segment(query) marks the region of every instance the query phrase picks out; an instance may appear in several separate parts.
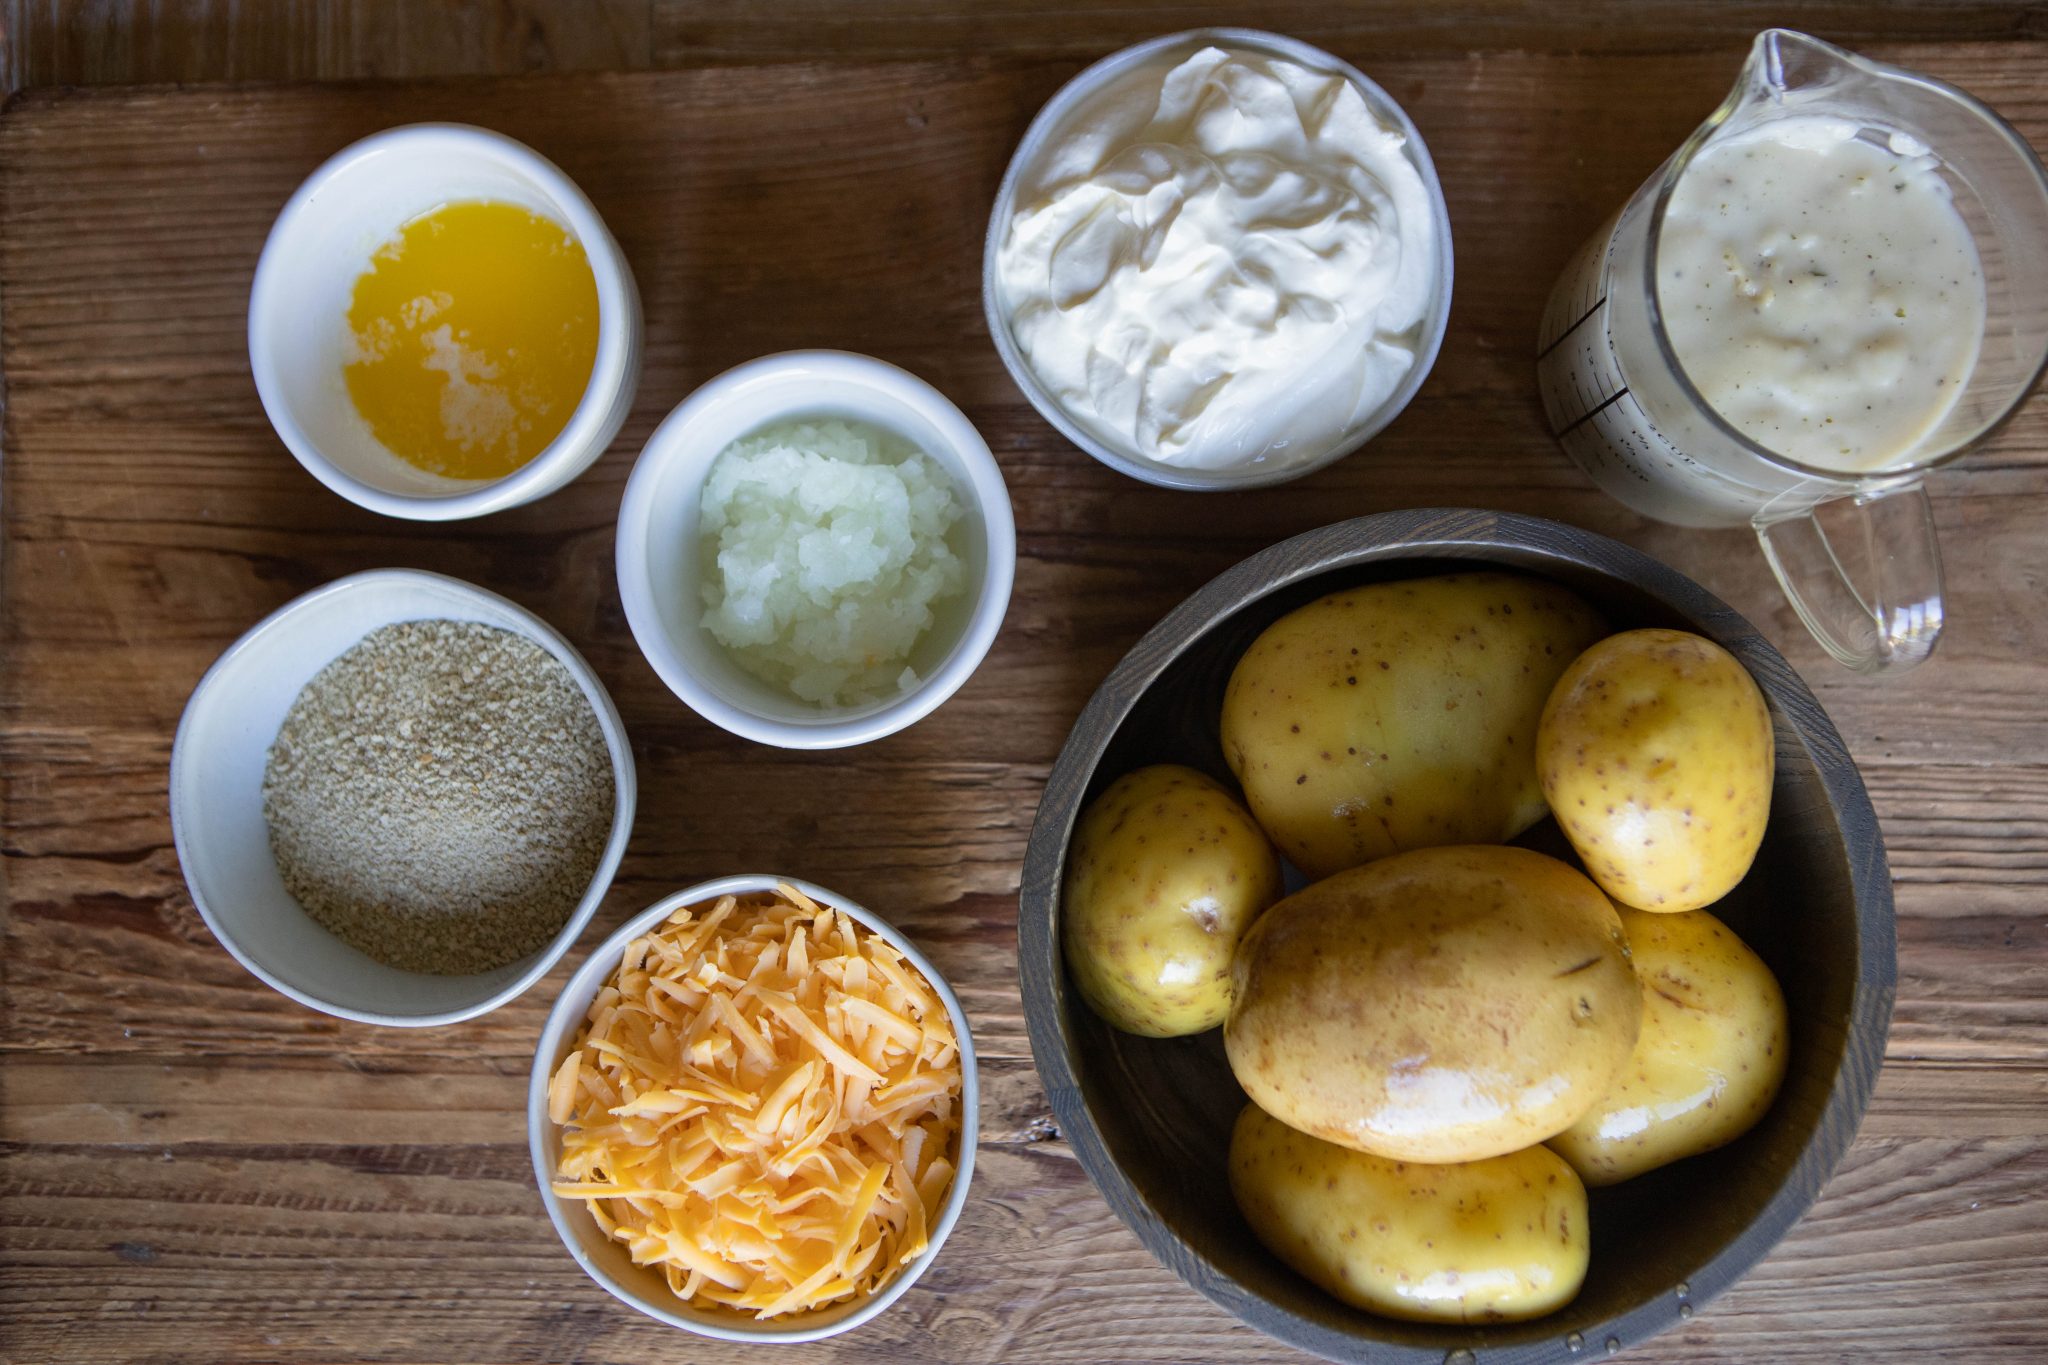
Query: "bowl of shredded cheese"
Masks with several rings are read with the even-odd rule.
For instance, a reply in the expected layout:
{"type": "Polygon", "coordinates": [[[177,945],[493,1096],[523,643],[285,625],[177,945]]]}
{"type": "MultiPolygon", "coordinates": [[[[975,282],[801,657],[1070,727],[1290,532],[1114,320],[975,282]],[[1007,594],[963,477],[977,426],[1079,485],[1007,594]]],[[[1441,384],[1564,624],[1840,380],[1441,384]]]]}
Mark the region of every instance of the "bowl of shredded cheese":
{"type": "Polygon", "coordinates": [[[576,972],[552,1011],[538,1046],[528,1097],[529,1143],[543,1202],[564,1244],[590,1277],[625,1304],[671,1325],[719,1339],[795,1343],[838,1334],[869,1320],[897,1299],[932,1263],[964,1205],[978,1133],[976,1063],[964,1012],[945,980],[900,932],[847,899],[803,881],[741,874],[670,895],[625,924],[576,972]]]}

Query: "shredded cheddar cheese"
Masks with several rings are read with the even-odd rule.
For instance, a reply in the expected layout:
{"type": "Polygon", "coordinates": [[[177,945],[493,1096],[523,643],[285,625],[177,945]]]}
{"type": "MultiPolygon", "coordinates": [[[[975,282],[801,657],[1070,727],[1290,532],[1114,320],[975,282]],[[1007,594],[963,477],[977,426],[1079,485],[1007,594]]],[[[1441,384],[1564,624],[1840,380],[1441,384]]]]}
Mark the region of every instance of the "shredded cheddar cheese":
{"type": "Polygon", "coordinates": [[[617,977],[593,999],[583,1031],[548,1085],[549,1117],[565,1130],[554,1193],[583,1201],[600,1229],[627,1247],[637,1264],[659,1266],[680,1299],[774,1318],[873,1292],[925,1249],[958,1161],[961,1077],[957,1044],[945,1006],[914,966],[847,916],[783,885],[773,892],[680,909],[655,931],[628,944],[617,977]]]}

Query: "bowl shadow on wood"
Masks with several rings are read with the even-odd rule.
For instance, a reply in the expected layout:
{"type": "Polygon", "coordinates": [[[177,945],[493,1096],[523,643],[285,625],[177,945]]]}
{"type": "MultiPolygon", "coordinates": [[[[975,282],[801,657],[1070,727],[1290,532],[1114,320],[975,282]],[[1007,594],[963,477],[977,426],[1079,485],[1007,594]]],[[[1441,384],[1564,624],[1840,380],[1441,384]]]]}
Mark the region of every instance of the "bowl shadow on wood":
{"type": "MultiPolygon", "coordinates": [[[[1839,736],[1792,668],[1739,616],[1681,575],[1613,541],[1552,522],[1493,513],[1424,511],[1369,516],[1296,537],[1220,576],[1159,624],[1115,670],[1083,713],[1049,780],[1027,856],[1020,903],[1020,975],[1035,1057],[1062,1128],[1110,1203],[1160,1258],[1209,1298],[1274,1336],[1337,1360],[1436,1361],[1462,1347],[1488,1361],[1569,1361],[1643,1339],[1682,1319],[1757,1262],[1816,1198],[1863,1116],[1881,1059],[1896,984],[1890,882],[1873,812],[1839,736]],[[1215,734],[1222,694],[1237,657],[1272,620],[1328,593],[1363,584],[1460,570],[1530,572],[1573,588],[1602,610],[1614,630],[1650,625],[1692,629],[1726,645],[1755,675],[1773,711],[1777,768],[1770,825],[1753,870],[1714,911],[1760,954],[1782,983],[1790,1009],[1791,1055],[1784,1089],[1763,1121],[1735,1144],[1591,1194],[1592,1264],[1583,1290],[1565,1309],[1533,1322],[1476,1327],[1411,1324],[1367,1314],[1339,1303],[1263,1250],[1238,1212],[1226,1186],[1229,1130],[1245,1100],[1228,1067],[1219,1032],[1162,1041],[1124,1034],[1101,1022],[1068,987],[1058,947],[1059,893],[1067,842],[1078,811],[1115,777],[1150,762],[1185,762],[1234,787],[1215,734]]],[[[1547,820],[1516,842],[1574,861],[1555,824],[1547,820]]]]}

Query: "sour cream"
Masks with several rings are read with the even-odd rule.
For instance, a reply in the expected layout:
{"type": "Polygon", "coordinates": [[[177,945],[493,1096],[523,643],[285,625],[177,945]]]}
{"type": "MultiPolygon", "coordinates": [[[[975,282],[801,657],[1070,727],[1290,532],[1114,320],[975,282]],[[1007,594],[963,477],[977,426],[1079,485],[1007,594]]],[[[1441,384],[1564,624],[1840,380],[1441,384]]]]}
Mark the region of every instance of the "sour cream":
{"type": "Polygon", "coordinates": [[[1261,52],[1207,48],[1166,54],[1121,73],[1074,110],[1021,173],[996,262],[998,297],[1013,340],[1038,383],[1076,423],[1113,449],[1165,465],[1207,470],[1300,465],[1330,452],[1385,405],[1415,366],[1440,276],[1438,201],[1412,159],[1402,132],[1376,116],[1353,80],[1261,52]]]}
{"type": "Polygon", "coordinates": [[[1975,366],[1986,320],[1985,284],[1973,235],[1953,201],[1936,157],[1916,141],[1832,116],[1804,115],[1774,120],[1711,144],[1680,176],[1667,208],[1658,247],[1657,291],[1673,353],[1703,398],[1736,429],[1770,451],[1828,470],[1858,473],[1908,461],[1950,412],[1975,366]]]}

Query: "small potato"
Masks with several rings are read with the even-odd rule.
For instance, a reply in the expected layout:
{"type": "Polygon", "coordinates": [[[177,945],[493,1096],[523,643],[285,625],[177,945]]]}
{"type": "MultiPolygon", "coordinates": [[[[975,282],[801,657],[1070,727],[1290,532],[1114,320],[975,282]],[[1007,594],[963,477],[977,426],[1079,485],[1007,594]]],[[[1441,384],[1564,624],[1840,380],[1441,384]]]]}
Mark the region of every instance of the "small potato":
{"type": "Polygon", "coordinates": [[[1250,1099],[1288,1124],[1323,1139],[1397,1161],[1472,1162],[1527,1148],[1567,1128],[1607,1092],[1635,1043],[1643,1001],[1614,907],[1584,875],[1560,861],[1513,846],[1484,845],[1411,851],[1340,873],[1282,900],[1257,921],[1239,949],[1223,1042],[1232,1071],[1250,1099]]]}
{"type": "Polygon", "coordinates": [[[1609,1094],[1549,1145],[1573,1165],[1588,1186],[1606,1186],[1731,1142],[1752,1127],[1770,1107],[1785,1073],[1788,1052],[1787,1011],[1781,988],[1764,962],[1715,916],[1703,911],[1662,914],[1625,909],[1620,912],[1644,995],[1643,1023],[1633,1052],[1609,1094]]]}
{"type": "Polygon", "coordinates": [[[1666,912],[1695,910],[1721,900],[1747,873],[1765,833],[1774,773],[1773,729],[1764,697],[1742,664],[1717,644],[1687,632],[1646,628],[1614,635],[1585,650],[1566,670],[1545,704],[1537,736],[1537,769],[1545,799],[1589,873],[1616,902],[1641,909],[1666,912]]]}
{"type": "Polygon", "coordinates": [[[1537,1318],[1569,1303],[1583,1283],[1589,1260],[1588,1209],[1585,1189],[1568,1165],[1540,1146],[1476,1162],[1430,1165],[1389,1160],[1330,1144],[1293,1129],[1249,1104],[1234,1126],[1229,1158],[1231,1192],[1255,1234],[1280,1259],[1344,1303],[1386,1316],[1426,1322],[1479,1323],[1537,1318]]]}
{"type": "Polygon", "coordinates": [[[1335,593],[1280,617],[1256,638],[1235,665],[1223,699],[1219,731],[1226,761],[1244,790],[1248,807],[1284,854],[1313,879],[1415,847],[1508,841],[1543,817],[1545,807],[1533,761],[1537,721],[1552,685],[1570,660],[1602,634],[1601,618],[1582,599],[1556,584],[1510,574],[1474,572],[1369,585],[1335,593]]]}
{"type": "Polygon", "coordinates": [[[1062,937],[1067,964],[1084,999],[1106,1021],[1127,1032],[1158,1038],[1197,1033],[1220,1025],[1229,1006],[1231,961],[1244,932],[1283,891],[1278,858],[1262,831],[1226,789],[1198,771],[1173,764],[1134,770],[1111,785],[1083,813],[1072,840],[1062,905],[1062,937]]]}

